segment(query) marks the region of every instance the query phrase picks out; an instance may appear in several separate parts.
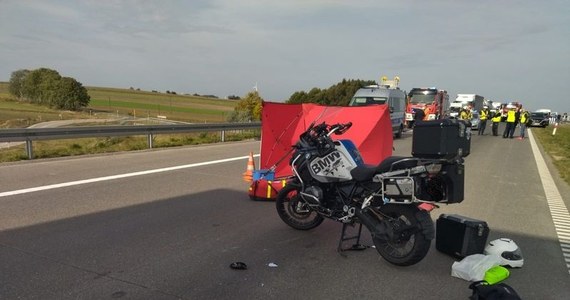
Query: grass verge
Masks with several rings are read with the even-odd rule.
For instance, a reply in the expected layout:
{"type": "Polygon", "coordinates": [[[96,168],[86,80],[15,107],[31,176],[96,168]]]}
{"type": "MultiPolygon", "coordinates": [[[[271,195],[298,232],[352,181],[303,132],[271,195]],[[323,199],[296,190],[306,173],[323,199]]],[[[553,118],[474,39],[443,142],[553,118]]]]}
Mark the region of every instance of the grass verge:
{"type": "MultiPolygon", "coordinates": [[[[37,141],[33,143],[33,153],[35,159],[62,157],[81,155],[107,153],[148,149],[148,142],[146,136],[132,136],[130,137],[86,138],[67,140],[37,141]]],[[[153,148],[161,148],[212,143],[220,142],[221,138],[219,132],[204,133],[196,133],[169,135],[155,135],[153,141],[153,148]]],[[[5,162],[12,162],[28,159],[25,147],[25,143],[5,149],[0,149],[0,163],[5,162]]],[[[226,132],[224,141],[236,141],[257,138],[261,135],[259,130],[226,132]]]]}
{"type": "Polygon", "coordinates": [[[562,124],[557,128],[555,135],[552,135],[554,127],[552,125],[545,128],[532,128],[532,132],[542,146],[544,150],[551,158],[561,177],[566,183],[570,185],[570,123],[562,124]]]}

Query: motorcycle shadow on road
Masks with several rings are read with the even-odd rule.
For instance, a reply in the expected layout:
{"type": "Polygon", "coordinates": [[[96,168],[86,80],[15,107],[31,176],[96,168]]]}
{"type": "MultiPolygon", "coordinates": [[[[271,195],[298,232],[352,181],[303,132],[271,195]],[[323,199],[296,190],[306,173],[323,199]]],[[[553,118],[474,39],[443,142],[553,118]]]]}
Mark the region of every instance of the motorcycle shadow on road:
{"type": "MultiPolygon", "coordinates": [[[[427,257],[416,265],[405,267],[394,266],[384,261],[373,248],[362,251],[350,251],[345,258],[337,253],[336,249],[342,224],[327,220],[319,227],[309,231],[298,231],[287,226],[278,218],[274,202],[250,201],[245,191],[228,189],[216,189],[83,215],[0,231],[1,283],[0,298],[32,298],[36,295],[49,295],[55,298],[102,298],[120,294],[134,298],[235,299],[236,295],[243,299],[287,298],[292,299],[321,298],[347,299],[356,296],[365,299],[412,299],[428,296],[434,299],[456,299],[469,297],[468,282],[450,276],[451,266],[455,259],[437,251],[433,243],[427,257]],[[233,270],[228,266],[237,260],[247,264],[247,270],[233,270]]],[[[538,298],[540,291],[547,291],[555,299],[561,299],[567,276],[562,267],[560,253],[552,250],[557,241],[492,230],[489,238],[508,237],[515,240],[525,254],[525,267],[512,271],[508,282],[525,298],[538,298]],[[539,289],[537,278],[549,278],[541,281],[539,289]]],[[[88,204],[88,198],[77,200],[77,210],[88,204]]],[[[364,232],[362,244],[371,245],[368,232],[364,232]]],[[[22,215],[37,213],[32,211],[22,211],[22,215]]]]}

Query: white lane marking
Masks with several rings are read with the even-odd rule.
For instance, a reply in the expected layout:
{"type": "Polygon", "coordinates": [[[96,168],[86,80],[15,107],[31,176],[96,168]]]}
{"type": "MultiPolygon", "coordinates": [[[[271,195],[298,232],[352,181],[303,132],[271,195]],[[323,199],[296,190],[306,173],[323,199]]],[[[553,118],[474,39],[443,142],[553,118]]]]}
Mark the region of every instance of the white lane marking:
{"type": "Polygon", "coordinates": [[[570,215],[566,206],[562,199],[561,195],[558,190],[542,156],[535,141],[531,130],[528,130],[529,139],[531,143],[531,146],[545,193],[546,198],[551,214],[551,215],[561,248],[561,249],[570,275],[570,264],[568,264],[570,255],[570,249],[566,246],[569,241],[569,234],[566,232],[567,224],[570,220],[570,215]]]}
{"type": "MultiPolygon", "coordinates": [[[[237,157],[218,160],[196,163],[164,168],[121,174],[102,177],[81,180],[48,185],[4,192],[0,192],[0,198],[10,196],[41,191],[78,185],[91,183],[112,180],[130,177],[145,175],[176,170],[196,167],[208,165],[228,162],[250,158],[247,156],[240,156],[242,157],[237,157]]],[[[260,155],[254,155],[255,157],[260,155]]]]}

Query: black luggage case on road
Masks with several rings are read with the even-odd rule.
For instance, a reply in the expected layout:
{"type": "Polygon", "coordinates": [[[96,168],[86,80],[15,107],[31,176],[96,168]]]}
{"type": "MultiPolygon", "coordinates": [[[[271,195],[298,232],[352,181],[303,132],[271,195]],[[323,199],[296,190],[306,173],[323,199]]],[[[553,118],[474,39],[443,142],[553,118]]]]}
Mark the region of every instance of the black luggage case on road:
{"type": "Polygon", "coordinates": [[[421,121],[416,123],[413,130],[412,153],[413,157],[426,158],[452,159],[458,157],[465,157],[470,154],[471,130],[466,121],[455,119],[439,119],[441,120],[421,121]]]}
{"type": "Polygon", "coordinates": [[[485,221],[478,220],[455,214],[441,214],[436,222],[436,249],[444,253],[460,258],[473,254],[482,254],[486,245],[489,232],[489,227],[485,221]]]}

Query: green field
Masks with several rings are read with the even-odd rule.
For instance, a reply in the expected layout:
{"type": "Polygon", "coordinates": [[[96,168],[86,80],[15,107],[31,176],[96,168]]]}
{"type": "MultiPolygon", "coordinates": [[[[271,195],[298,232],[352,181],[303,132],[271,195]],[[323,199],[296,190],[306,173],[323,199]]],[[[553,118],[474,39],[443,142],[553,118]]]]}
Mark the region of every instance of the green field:
{"type": "MultiPolygon", "coordinates": [[[[120,122],[114,117],[137,117],[136,123],[145,123],[146,118],[166,117],[166,119],[186,122],[215,123],[225,122],[227,115],[233,111],[238,101],[151,92],[139,91],[128,89],[86,87],[91,98],[90,106],[79,112],[62,111],[19,101],[8,93],[8,83],[0,82],[0,128],[23,128],[37,123],[56,120],[85,119],[105,119],[105,124],[88,121],[89,123],[76,124],[82,126],[110,124],[116,125],[120,122]]],[[[139,150],[148,148],[146,137],[111,137],[109,138],[87,138],[68,140],[58,140],[38,141],[34,142],[34,158],[45,158],[124,151],[139,150]]],[[[221,138],[218,133],[190,133],[186,134],[168,135],[156,135],[153,143],[155,148],[218,142],[221,138]]],[[[27,159],[25,145],[21,144],[9,148],[0,150],[0,162],[7,162],[27,159]]],[[[230,132],[225,135],[226,141],[249,139],[259,137],[259,130],[252,131],[230,132]]]]}
{"type": "Polygon", "coordinates": [[[100,112],[118,113],[121,115],[133,115],[137,117],[151,117],[164,116],[168,119],[189,122],[225,122],[227,115],[233,111],[237,101],[233,100],[228,100],[216,99],[186,95],[178,95],[126,89],[91,87],[87,87],[91,100],[88,109],[100,112]]]}
{"type": "Polygon", "coordinates": [[[88,114],[80,112],[61,111],[52,109],[42,106],[17,101],[14,97],[9,94],[8,89],[8,84],[0,81],[0,128],[24,128],[36,123],[65,119],[72,119],[89,118],[88,114]]]}
{"type": "Polygon", "coordinates": [[[41,106],[20,102],[8,93],[8,83],[0,81],[0,128],[25,127],[35,123],[53,120],[80,118],[107,118],[111,116],[133,116],[141,118],[155,118],[159,116],[172,120],[188,122],[213,123],[225,122],[227,116],[233,111],[238,101],[183,95],[178,95],[127,89],[92,87],[86,87],[91,98],[90,105],[81,112],[65,112],[54,110],[41,106]]]}

